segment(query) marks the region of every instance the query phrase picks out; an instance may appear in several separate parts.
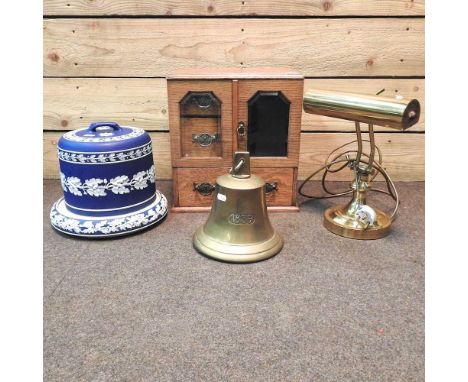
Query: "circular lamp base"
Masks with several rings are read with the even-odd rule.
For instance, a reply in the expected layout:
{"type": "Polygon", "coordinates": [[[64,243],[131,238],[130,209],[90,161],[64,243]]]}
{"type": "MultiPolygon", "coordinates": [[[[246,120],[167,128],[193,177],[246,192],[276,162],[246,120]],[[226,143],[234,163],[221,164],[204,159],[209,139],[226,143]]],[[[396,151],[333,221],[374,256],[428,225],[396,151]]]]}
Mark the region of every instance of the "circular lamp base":
{"type": "Polygon", "coordinates": [[[355,216],[350,216],[348,213],[348,205],[342,205],[329,208],[325,211],[323,223],[324,227],[334,234],[347,238],[363,240],[370,240],[379,239],[385,237],[389,232],[392,220],[385,212],[375,209],[376,218],[373,224],[366,228],[362,224],[355,216]]]}
{"type": "Polygon", "coordinates": [[[193,237],[193,245],[200,253],[217,260],[236,263],[246,263],[255,262],[267,259],[275,255],[280,252],[283,246],[283,240],[280,235],[275,232],[271,238],[264,242],[252,244],[235,244],[225,243],[217,241],[205,234],[203,225],[195,233],[193,237]]]}

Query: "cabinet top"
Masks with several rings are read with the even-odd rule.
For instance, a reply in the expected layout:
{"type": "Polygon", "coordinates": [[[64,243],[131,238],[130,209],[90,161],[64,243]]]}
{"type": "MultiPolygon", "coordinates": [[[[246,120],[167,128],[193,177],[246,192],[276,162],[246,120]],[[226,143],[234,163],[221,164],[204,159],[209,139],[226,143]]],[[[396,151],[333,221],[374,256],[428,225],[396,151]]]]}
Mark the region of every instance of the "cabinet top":
{"type": "Polygon", "coordinates": [[[303,79],[302,75],[296,71],[290,68],[280,67],[257,67],[253,68],[249,67],[215,67],[211,68],[187,68],[175,70],[168,74],[167,80],[192,79],[270,79],[303,79]]]}

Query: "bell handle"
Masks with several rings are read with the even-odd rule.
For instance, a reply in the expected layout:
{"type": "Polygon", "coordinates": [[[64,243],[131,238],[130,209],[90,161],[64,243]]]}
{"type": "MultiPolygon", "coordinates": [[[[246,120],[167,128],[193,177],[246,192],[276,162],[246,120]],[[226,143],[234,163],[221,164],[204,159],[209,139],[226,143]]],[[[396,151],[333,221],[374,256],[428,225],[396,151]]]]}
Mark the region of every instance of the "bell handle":
{"type": "Polygon", "coordinates": [[[243,166],[245,162],[245,160],[241,158],[238,162],[233,169],[232,173],[235,174],[237,174],[243,166]]]}
{"type": "Polygon", "coordinates": [[[88,130],[92,131],[96,131],[97,128],[102,127],[110,127],[115,130],[119,130],[121,129],[120,125],[114,122],[94,122],[89,125],[88,130]]]}

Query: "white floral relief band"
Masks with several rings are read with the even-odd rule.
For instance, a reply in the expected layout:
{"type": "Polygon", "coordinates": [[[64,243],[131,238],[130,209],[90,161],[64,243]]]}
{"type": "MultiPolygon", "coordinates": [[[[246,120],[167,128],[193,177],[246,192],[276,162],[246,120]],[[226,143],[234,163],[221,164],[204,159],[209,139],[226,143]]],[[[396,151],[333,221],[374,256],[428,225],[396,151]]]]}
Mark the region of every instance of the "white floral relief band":
{"type": "Polygon", "coordinates": [[[88,128],[81,129],[68,132],[63,135],[63,138],[71,141],[84,142],[109,142],[126,140],[128,139],[137,137],[144,134],[145,130],[140,128],[136,128],[132,127],[130,133],[121,135],[115,135],[112,133],[102,133],[98,136],[93,134],[89,134],[89,136],[83,135],[77,135],[76,133],[84,130],[88,130],[88,128]]]}
{"type": "Polygon", "coordinates": [[[157,205],[143,212],[132,215],[95,221],[89,220],[80,220],[62,215],[57,210],[55,204],[51,211],[50,216],[52,225],[59,230],[78,235],[92,235],[99,236],[100,233],[105,235],[121,233],[141,229],[162,219],[167,214],[167,201],[165,197],[161,195],[161,199],[157,205]]]}
{"type": "Polygon", "coordinates": [[[91,153],[79,152],[71,152],[58,148],[58,158],[63,161],[72,163],[93,164],[97,164],[119,162],[124,162],[136,159],[141,158],[152,153],[152,149],[151,142],[148,142],[147,144],[141,147],[129,150],[118,152],[91,153]]]}
{"type": "Polygon", "coordinates": [[[62,187],[65,192],[69,192],[74,195],[79,196],[87,195],[97,197],[106,196],[108,191],[109,191],[115,194],[126,194],[135,189],[140,190],[148,187],[149,183],[155,183],[154,164],[147,170],[141,171],[136,174],[130,179],[127,175],[123,175],[112,178],[108,181],[107,179],[95,178],[87,179],[83,181],[74,176],[67,177],[61,172],[60,174],[62,187]]]}

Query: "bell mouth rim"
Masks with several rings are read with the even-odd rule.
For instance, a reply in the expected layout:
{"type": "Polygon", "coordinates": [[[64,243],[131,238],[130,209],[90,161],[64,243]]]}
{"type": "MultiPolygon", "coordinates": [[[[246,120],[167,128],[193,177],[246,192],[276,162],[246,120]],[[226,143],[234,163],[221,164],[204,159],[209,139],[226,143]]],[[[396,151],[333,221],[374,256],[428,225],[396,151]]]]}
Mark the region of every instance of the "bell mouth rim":
{"type": "Polygon", "coordinates": [[[283,247],[284,243],[283,238],[275,231],[272,237],[265,241],[246,245],[235,244],[235,245],[224,246],[224,250],[216,249],[223,246],[220,242],[212,239],[204,233],[202,225],[197,230],[193,236],[193,246],[198,252],[208,257],[225,262],[236,263],[248,263],[261,261],[272,257],[279,253],[283,247]],[[234,249],[231,251],[225,249],[234,249]]]}

